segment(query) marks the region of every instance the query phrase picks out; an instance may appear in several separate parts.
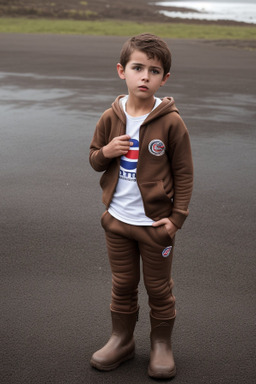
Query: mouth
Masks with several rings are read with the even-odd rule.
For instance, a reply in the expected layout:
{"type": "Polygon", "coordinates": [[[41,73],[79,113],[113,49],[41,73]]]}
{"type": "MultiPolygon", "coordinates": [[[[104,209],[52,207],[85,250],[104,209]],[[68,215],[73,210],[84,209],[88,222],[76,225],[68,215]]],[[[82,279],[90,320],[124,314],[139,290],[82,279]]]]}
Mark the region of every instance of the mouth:
{"type": "Polygon", "coordinates": [[[139,86],[139,88],[138,86],[139,90],[144,91],[148,91],[148,87],[146,86],[139,86]]]}

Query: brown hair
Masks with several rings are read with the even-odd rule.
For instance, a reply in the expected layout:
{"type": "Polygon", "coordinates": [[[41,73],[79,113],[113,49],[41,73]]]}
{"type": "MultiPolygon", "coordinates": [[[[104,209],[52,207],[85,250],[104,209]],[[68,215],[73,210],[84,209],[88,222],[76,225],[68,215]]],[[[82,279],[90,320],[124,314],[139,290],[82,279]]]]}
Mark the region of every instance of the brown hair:
{"type": "Polygon", "coordinates": [[[166,43],[162,39],[157,36],[148,33],[144,33],[130,38],[129,40],[125,42],[122,48],[120,55],[120,63],[124,69],[128,62],[133,51],[137,50],[145,53],[149,59],[155,58],[156,57],[162,64],[164,72],[164,76],[170,71],[171,65],[171,53],[166,43]]]}

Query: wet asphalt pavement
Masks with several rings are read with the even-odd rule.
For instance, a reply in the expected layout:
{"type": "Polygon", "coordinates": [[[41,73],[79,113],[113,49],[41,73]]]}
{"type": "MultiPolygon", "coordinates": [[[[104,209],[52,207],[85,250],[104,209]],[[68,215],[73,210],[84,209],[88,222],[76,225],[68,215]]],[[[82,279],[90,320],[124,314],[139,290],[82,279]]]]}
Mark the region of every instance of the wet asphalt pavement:
{"type": "MultiPolygon", "coordinates": [[[[136,328],[136,357],[112,372],[104,373],[92,369],[89,364],[90,355],[107,341],[110,331],[110,316],[109,311],[111,280],[100,217],[103,210],[98,174],[91,169],[88,162],[89,144],[98,118],[118,94],[126,92],[125,85],[117,77],[115,67],[124,38],[111,37],[7,35],[0,36],[0,215],[1,235],[0,282],[0,347],[1,351],[0,384],[118,384],[158,382],[147,377],[149,350],[149,322],[147,298],[142,281],[140,287],[140,319],[136,328]]],[[[177,236],[173,272],[178,313],[173,336],[173,346],[177,367],[177,376],[172,382],[179,384],[252,384],[255,380],[255,332],[256,305],[255,300],[256,136],[255,131],[256,109],[256,51],[243,50],[214,42],[175,40],[167,40],[173,54],[173,75],[157,96],[172,95],[190,131],[195,167],[195,185],[188,218],[182,230],[177,236]]]]}

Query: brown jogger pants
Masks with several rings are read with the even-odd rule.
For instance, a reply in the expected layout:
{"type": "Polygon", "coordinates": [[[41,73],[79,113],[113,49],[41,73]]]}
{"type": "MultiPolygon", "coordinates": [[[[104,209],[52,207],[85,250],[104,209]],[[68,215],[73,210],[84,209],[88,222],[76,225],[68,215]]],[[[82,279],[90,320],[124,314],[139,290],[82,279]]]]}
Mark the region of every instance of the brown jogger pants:
{"type": "Polygon", "coordinates": [[[145,226],[137,226],[131,225],[121,222],[113,217],[106,211],[102,216],[101,223],[105,231],[108,253],[112,274],[112,296],[111,309],[116,312],[129,313],[136,311],[138,307],[138,286],[140,279],[140,255],[142,260],[144,282],[147,292],[152,316],[159,319],[170,319],[175,317],[175,298],[172,293],[173,283],[171,276],[171,271],[174,243],[174,239],[171,239],[164,226],[159,227],[145,226]]]}

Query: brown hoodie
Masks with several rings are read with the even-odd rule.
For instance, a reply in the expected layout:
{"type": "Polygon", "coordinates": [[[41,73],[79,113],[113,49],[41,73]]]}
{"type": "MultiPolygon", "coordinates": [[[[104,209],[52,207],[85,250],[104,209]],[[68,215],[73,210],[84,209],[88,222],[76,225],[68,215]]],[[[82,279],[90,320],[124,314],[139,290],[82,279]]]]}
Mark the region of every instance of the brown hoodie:
{"type": "MultiPolygon", "coordinates": [[[[137,167],[137,181],[141,194],[146,215],[154,221],[168,217],[180,229],[188,214],[188,205],[192,194],[193,178],[193,168],[190,141],[187,129],[174,103],[174,99],[165,97],[159,106],[152,111],[144,121],[140,128],[139,141],[139,155],[137,167]]],[[[104,158],[102,147],[108,144],[114,137],[126,134],[126,117],[120,102],[122,95],[116,98],[111,108],[105,111],[98,122],[95,131],[90,147],[90,153],[89,158],[91,166],[97,171],[104,171],[100,183],[103,192],[102,201],[108,209],[119,178],[120,157],[112,159],[104,158]]]]}

